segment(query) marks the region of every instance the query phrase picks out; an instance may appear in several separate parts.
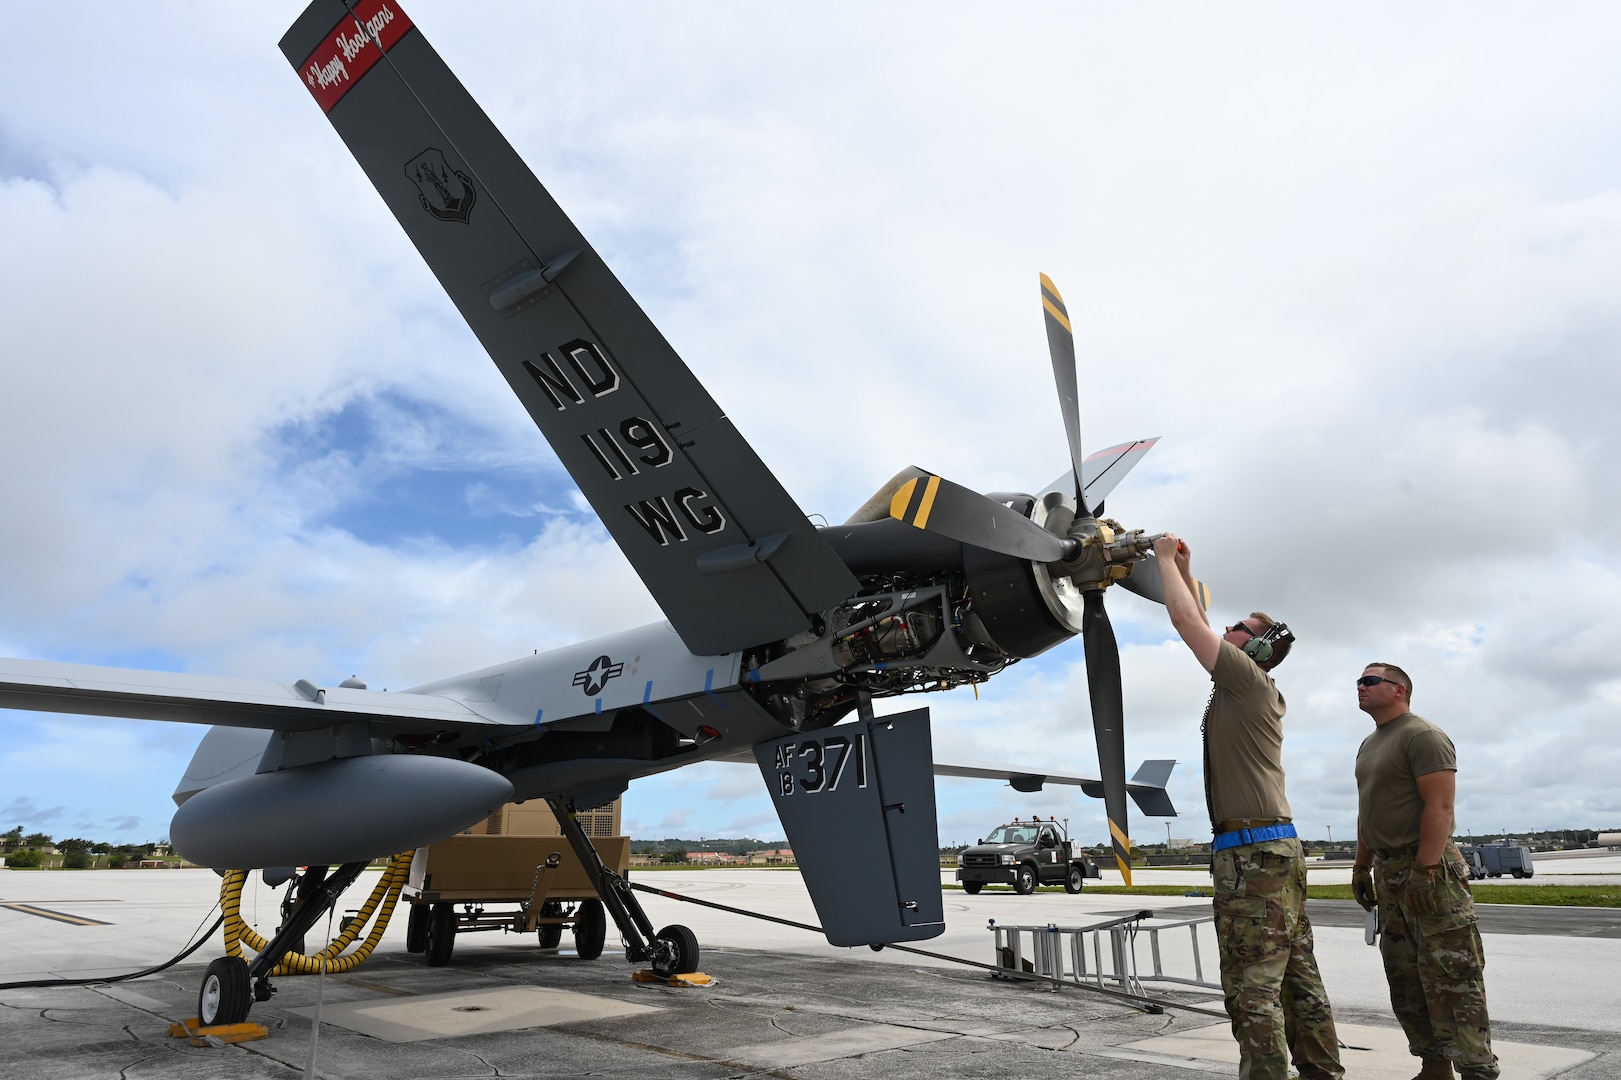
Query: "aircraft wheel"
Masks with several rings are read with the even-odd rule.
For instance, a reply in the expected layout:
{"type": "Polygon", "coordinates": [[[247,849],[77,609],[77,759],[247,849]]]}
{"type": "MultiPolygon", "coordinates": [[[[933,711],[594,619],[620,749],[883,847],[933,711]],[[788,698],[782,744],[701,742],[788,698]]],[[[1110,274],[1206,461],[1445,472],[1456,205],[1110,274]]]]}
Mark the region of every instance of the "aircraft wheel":
{"type": "Polygon", "coordinates": [[[594,898],[582,902],[575,916],[574,929],[575,946],[578,957],[583,960],[593,960],[601,956],[606,938],[606,916],[602,901],[594,898]]]}
{"type": "Polygon", "coordinates": [[[1527,870],[1524,874],[1525,879],[1531,879],[1534,875],[1534,870],[1527,870]]]}
{"type": "MultiPolygon", "coordinates": [[[[538,925],[537,932],[539,947],[546,949],[556,949],[560,944],[563,931],[563,924],[555,923],[538,925]]],[[[541,913],[542,917],[559,917],[564,914],[562,906],[554,901],[547,901],[542,904],[541,913]]]]}
{"type": "Polygon", "coordinates": [[[425,945],[426,961],[429,966],[446,966],[449,962],[453,951],[457,922],[454,903],[441,902],[433,905],[427,924],[425,945]]]}
{"type": "Polygon", "coordinates": [[[698,968],[699,946],[694,933],[686,926],[675,924],[666,927],[658,932],[655,941],[666,946],[661,955],[655,958],[652,967],[655,976],[664,980],[676,974],[695,972],[698,968]]]}
{"type": "Polygon", "coordinates": [[[969,895],[975,895],[979,894],[983,886],[983,882],[973,881],[966,881],[962,883],[963,891],[969,895]]]}
{"type": "Polygon", "coordinates": [[[1038,879],[1036,867],[1029,863],[1021,863],[1017,869],[1014,884],[1014,891],[1020,895],[1031,895],[1036,889],[1038,879]]]}
{"type": "Polygon", "coordinates": [[[251,1008],[253,997],[246,961],[239,957],[228,956],[215,959],[207,968],[199,995],[198,1016],[203,1027],[245,1022],[251,1008]]]}
{"type": "Polygon", "coordinates": [[[1069,869],[1065,881],[1066,891],[1071,894],[1078,894],[1082,892],[1084,885],[1084,871],[1080,866],[1072,865],[1069,869]]]}
{"type": "Polygon", "coordinates": [[[420,954],[427,948],[428,924],[431,912],[430,906],[423,904],[411,904],[409,910],[407,922],[406,948],[409,953],[420,954]]]}

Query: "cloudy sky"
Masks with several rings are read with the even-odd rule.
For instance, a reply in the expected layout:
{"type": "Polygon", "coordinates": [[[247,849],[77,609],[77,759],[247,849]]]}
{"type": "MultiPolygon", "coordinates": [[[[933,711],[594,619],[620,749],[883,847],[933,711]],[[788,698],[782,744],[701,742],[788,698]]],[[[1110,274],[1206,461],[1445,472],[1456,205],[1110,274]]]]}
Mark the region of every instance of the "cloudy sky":
{"type": "MultiPolygon", "coordinates": [[[[1459,745],[1459,826],[1467,831],[1621,826],[1621,581],[1616,358],[1621,336],[1621,12],[1610,5],[1152,6],[481,4],[413,0],[407,10],[806,510],[839,522],[901,466],[915,463],[982,490],[1035,489],[1065,462],[1038,301],[1037,272],[1056,279],[1076,324],[1087,445],[1164,436],[1108,507],[1128,525],[1186,535],[1224,623],[1257,607],[1289,621],[1301,640],[1278,680],[1290,703],[1286,757],[1295,816],[1307,836],[1350,838],[1355,821],[1354,748],[1372,724],[1356,710],[1352,681],[1370,659],[1401,663],[1416,679],[1415,705],[1459,745]]],[[[275,47],[299,4],[11,9],[0,64],[0,655],[210,673],[409,686],[658,618],[660,614],[275,47]]],[[[171,790],[202,731],[182,725],[0,712],[0,826],[133,842],[167,835],[171,790]]],[[[984,688],[888,705],[932,705],[937,756],[1095,771],[1079,643],[1010,669],[984,688]]],[[[1175,836],[1203,832],[1198,725],[1208,682],[1155,606],[1110,594],[1123,649],[1129,758],[1174,757],[1175,836]]],[[[624,820],[636,837],[781,835],[757,772],[711,765],[632,785],[624,820]]],[[[1100,804],[1069,789],[1029,798],[989,782],[939,784],[941,840],[970,840],[1013,813],[1054,814],[1101,838],[1100,804]]],[[[1164,839],[1166,820],[1133,818],[1139,839],[1164,839]]]]}

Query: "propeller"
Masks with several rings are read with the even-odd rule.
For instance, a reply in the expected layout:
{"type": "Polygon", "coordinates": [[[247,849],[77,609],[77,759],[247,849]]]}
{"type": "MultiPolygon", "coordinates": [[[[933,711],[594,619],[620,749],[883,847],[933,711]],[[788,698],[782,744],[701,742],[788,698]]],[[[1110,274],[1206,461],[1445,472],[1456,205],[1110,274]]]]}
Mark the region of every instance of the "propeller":
{"type": "Polygon", "coordinates": [[[1042,272],[1040,281],[1044,320],[1060,407],[1064,423],[1074,479],[1077,519],[1092,518],[1093,514],[1086,501],[1083,483],[1083,459],[1079,426],[1077,369],[1073,334],[1066,307],[1056,287],[1048,276],[1042,272]]]}
{"type": "MultiPolygon", "coordinates": [[[[1072,578],[1083,593],[1082,637],[1091,710],[1111,842],[1117,864],[1127,887],[1132,884],[1125,764],[1123,691],[1117,641],[1104,602],[1104,588],[1119,577],[1096,564],[1109,562],[1106,549],[1102,558],[1082,559],[1072,578]]],[[[1080,547],[1099,540],[1112,547],[1113,529],[1100,525],[1086,501],[1083,480],[1083,456],[1079,425],[1077,368],[1073,332],[1064,301],[1051,279],[1044,273],[1040,275],[1041,296],[1050,356],[1074,474],[1076,514],[1067,535],[1080,547]]],[[[1127,563],[1127,575],[1138,560],[1127,563]]]]}
{"type": "Polygon", "coordinates": [[[903,483],[892,496],[889,511],[891,517],[911,525],[1010,556],[1045,563],[1061,562],[1073,557],[1079,546],[1078,542],[1051,533],[1012,508],[933,474],[926,474],[903,483]]]}
{"type": "Polygon", "coordinates": [[[1083,592],[1082,634],[1091,710],[1110,836],[1116,859],[1126,885],[1131,886],[1131,849],[1127,821],[1127,802],[1122,679],[1117,641],[1103,601],[1103,589],[1097,588],[1083,592]]]}
{"type": "MultiPolygon", "coordinates": [[[[1162,569],[1151,553],[1156,538],[1096,516],[1104,496],[1155,440],[1126,443],[1099,454],[1095,463],[1083,457],[1079,423],[1077,367],[1073,334],[1065,303],[1051,279],[1043,273],[1040,277],[1042,306],[1056,388],[1070,455],[1075,513],[1049,512],[1045,528],[1006,505],[922,470],[893,492],[889,516],[913,526],[992,551],[1045,565],[1051,576],[1067,578],[1082,595],[1081,629],[1091,709],[1110,836],[1118,867],[1127,886],[1131,884],[1131,846],[1128,826],[1121,669],[1117,641],[1103,600],[1106,587],[1117,582],[1133,593],[1164,604],[1162,569]],[[1087,466],[1093,463],[1098,487],[1096,508],[1087,499],[1087,466]]],[[[1193,581],[1195,596],[1208,608],[1209,592],[1201,582],[1193,581]]],[[[1052,486],[1068,487],[1062,478],[1052,486]]]]}

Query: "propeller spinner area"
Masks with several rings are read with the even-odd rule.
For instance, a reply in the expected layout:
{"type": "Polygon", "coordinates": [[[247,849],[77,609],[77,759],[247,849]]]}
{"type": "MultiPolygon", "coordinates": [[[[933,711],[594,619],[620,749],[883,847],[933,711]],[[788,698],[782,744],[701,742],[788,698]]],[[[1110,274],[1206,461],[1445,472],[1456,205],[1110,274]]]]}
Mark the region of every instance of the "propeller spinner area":
{"type": "MultiPolygon", "coordinates": [[[[1118,645],[1104,602],[1105,589],[1115,582],[1145,598],[1163,604],[1163,587],[1151,544],[1158,538],[1094,515],[1113,482],[1097,483],[1118,463],[1145,452],[1155,440],[1122,444],[1087,460],[1083,455],[1079,419],[1079,389],[1073,333],[1065,303],[1050,277],[1040,275],[1041,298],[1058,399],[1070,452],[1073,492],[1062,479],[1038,499],[1031,518],[996,500],[921,470],[892,494],[889,515],[914,527],[1032,563],[1032,571],[1068,605],[1078,597],[1080,609],[1078,627],[1084,649],[1090,704],[1111,841],[1118,867],[1127,886],[1132,882],[1127,802],[1122,681],[1118,645]]],[[[1202,583],[1194,581],[1193,592],[1207,608],[1210,593],[1202,583]]]]}

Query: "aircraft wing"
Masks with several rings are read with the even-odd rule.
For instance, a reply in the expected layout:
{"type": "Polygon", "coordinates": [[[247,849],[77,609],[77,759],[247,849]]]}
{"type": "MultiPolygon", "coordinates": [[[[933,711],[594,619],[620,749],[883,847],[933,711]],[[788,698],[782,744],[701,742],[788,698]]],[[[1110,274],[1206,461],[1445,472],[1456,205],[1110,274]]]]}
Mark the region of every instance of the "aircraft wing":
{"type": "MultiPolygon", "coordinates": [[[[1039,792],[1047,783],[1079,787],[1089,796],[1102,799],[1104,791],[1101,779],[1018,766],[984,763],[951,763],[935,761],[933,767],[934,776],[996,780],[1006,781],[1019,792],[1039,792]]],[[[1178,817],[1165,787],[1176,761],[1155,759],[1143,762],[1127,784],[1127,792],[1147,816],[1178,817]]],[[[710,760],[749,763],[755,761],[753,748],[742,748],[710,760]]],[[[842,726],[825,730],[842,731],[842,726]]]]}
{"type": "MultiPolygon", "coordinates": [[[[936,762],[933,769],[936,776],[945,776],[1004,780],[1020,792],[1040,791],[1046,783],[1078,786],[1089,796],[1101,799],[1104,795],[1103,781],[1096,778],[1053,773],[1014,766],[982,764],[952,764],[936,762]]],[[[1171,817],[1178,816],[1165,788],[1176,761],[1156,759],[1143,762],[1126,786],[1127,793],[1146,816],[1171,817]]]]}
{"type": "Polygon", "coordinates": [[[857,591],[858,583],[657,329],[394,0],[315,0],[280,42],[283,51],[690,650],[697,655],[721,654],[783,638],[810,626],[810,614],[832,607],[857,591]]]}
{"type": "Polygon", "coordinates": [[[304,679],[290,685],[273,681],[147,671],[45,661],[0,659],[0,708],[187,722],[230,727],[295,731],[318,730],[357,720],[371,721],[377,734],[475,727],[497,729],[509,726],[484,717],[462,700],[441,696],[318,686],[304,679]]]}
{"type": "Polygon", "coordinates": [[[1040,790],[1047,783],[1085,787],[1102,784],[1097,778],[1055,773],[1014,766],[987,764],[957,764],[934,762],[934,775],[939,776],[999,780],[1007,781],[1017,790],[1031,792],[1040,790]]]}

